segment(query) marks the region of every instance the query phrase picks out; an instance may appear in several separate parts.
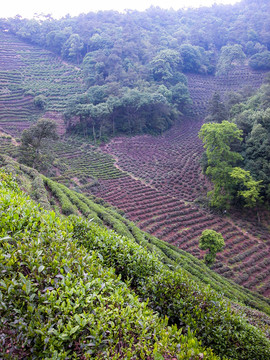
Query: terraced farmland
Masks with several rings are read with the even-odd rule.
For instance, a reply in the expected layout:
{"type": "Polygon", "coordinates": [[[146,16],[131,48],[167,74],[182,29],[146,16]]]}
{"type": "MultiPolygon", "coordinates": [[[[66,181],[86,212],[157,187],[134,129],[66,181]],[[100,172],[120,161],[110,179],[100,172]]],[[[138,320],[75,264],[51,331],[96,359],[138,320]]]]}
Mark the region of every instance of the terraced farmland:
{"type": "Polygon", "coordinates": [[[98,183],[99,180],[106,179],[117,179],[126,175],[114,166],[115,160],[111,156],[88,144],[83,144],[73,139],[69,138],[60,142],[53,142],[49,145],[49,149],[53,152],[55,160],[54,164],[56,168],[57,175],[52,179],[70,186],[75,186],[83,191],[87,191],[88,188],[98,183]]]}
{"type": "MultiPolygon", "coordinates": [[[[199,162],[203,149],[202,145],[197,136],[199,130],[202,124],[202,120],[185,119],[181,124],[175,126],[161,137],[137,136],[131,139],[123,137],[116,138],[104,147],[104,151],[114,156],[117,161],[117,167],[127,172],[130,176],[124,177],[118,181],[109,180],[100,182],[100,187],[96,190],[95,194],[121,209],[145,231],[165,241],[191,253],[201,259],[204,253],[198,249],[199,237],[204,229],[210,228],[222,233],[226,242],[226,249],[217,256],[217,261],[214,268],[217,272],[248,288],[255,290],[266,296],[270,296],[270,237],[268,229],[262,225],[258,225],[254,219],[254,215],[247,221],[239,221],[239,217],[217,216],[195,206],[193,201],[202,194],[206,194],[211,185],[201,172],[199,162]]],[[[225,91],[237,89],[236,76],[234,72],[226,83],[224,79],[207,78],[200,75],[189,75],[189,82],[190,92],[196,106],[198,114],[204,115],[208,100],[215,90],[219,89],[224,95],[225,91]]],[[[240,81],[243,86],[250,85],[257,87],[262,83],[263,73],[250,72],[245,68],[240,71],[243,77],[240,81]]],[[[265,224],[269,220],[265,214],[265,224]]]]}
{"type": "MultiPolygon", "coordinates": [[[[211,187],[209,181],[203,176],[198,162],[202,152],[202,145],[197,137],[209,98],[216,89],[223,94],[228,90],[238,89],[240,76],[242,85],[252,85],[257,88],[262,82],[263,73],[250,72],[245,68],[237,75],[233,74],[226,79],[193,75],[188,75],[189,89],[198,115],[197,119],[186,119],[160,137],[138,136],[131,138],[120,137],[113,140],[107,145],[97,149],[88,144],[79,143],[70,139],[51,145],[55,158],[54,166],[56,175],[54,179],[84,192],[91,192],[124,211],[130,220],[136,221],[140,228],[167,242],[189,252],[199,258],[203,258],[203,252],[198,249],[198,239],[204,229],[211,228],[221,232],[226,240],[226,248],[218,257],[214,268],[217,272],[237,282],[266,296],[270,296],[270,237],[267,229],[238,218],[231,219],[225,215],[221,216],[212,214],[198,208],[193,202],[201,193],[205,194],[211,187]]],[[[44,95],[47,101],[46,114],[61,123],[63,133],[63,120],[59,113],[65,106],[68,97],[84,91],[79,69],[63,64],[57,57],[44,50],[26,44],[5,33],[1,33],[0,52],[1,56],[0,69],[1,84],[0,101],[0,130],[16,136],[42,113],[34,107],[33,96],[44,95]]],[[[59,186],[58,195],[67,205],[67,212],[83,214],[92,211],[82,205],[80,196],[75,197],[59,186]]],[[[2,151],[12,154],[13,148],[8,139],[1,141],[2,151]]],[[[55,206],[60,201],[55,194],[55,206]]]]}
{"type": "Polygon", "coordinates": [[[84,92],[85,89],[83,83],[80,70],[71,65],[65,64],[56,56],[45,50],[25,43],[10,34],[0,31],[0,127],[16,137],[23,129],[28,127],[33,121],[44,114],[44,110],[38,109],[34,104],[34,97],[38,95],[43,95],[46,100],[46,116],[54,118],[61,123],[59,124],[63,129],[63,119],[54,113],[63,110],[68,99],[75,94],[84,92]]]}
{"type": "Polygon", "coordinates": [[[225,239],[226,245],[225,249],[222,253],[218,254],[214,269],[219,273],[250,289],[256,290],[265,296],[270,296],[270,239],[268,235],[266,240],[261,240],[235,225],[231,219],[224,216],[210,214],[184,201],[166,194],[128,176],[127,176],[117,180],[106,180],[100,181],[100,187],[95,191],[95,195],[104,199],[111,204],[123,210],[130,220],[134,221],[142,230],[184,250],[201,259],[203,255],[202,251],[198,249],[199,238],[203,230],[210,228],[222,233],[225,239]]]}
{"type": "Polygon", "coordinates": [[[207,113],[209,98],[210,100],[214,92],[218,92],[223,97],[227,91],[238,91],[242,88],[249,87],[254,90],[260,87],[263,81],[264,76],[264,72],[251,70],[248,66],[242,66],[234,69],[228,75],[224,75],[217,77],[210,75],[191,74],[187,74],[189,92],[193,102],[193,108],[195,113],[199,118],[204,117],[207,113]]]}
{"type": "Polygon", "coordinates": [[[110,207],[103,201],[92,196],[86,196],[85,194],[69,189],[63,185],[41,175],[35,170],[18,163],[7,156],[0,155],[0,166],[13,173],[18,180],[21,187],[30,194],[33,199],[40,203],[42,207],[49,210],[53,209],[58,213],[67,215],[72,214],[79,215],[92,221],[112,229],[117,233],[142,245],[151,252],[155,251],[165,265],[180,267],[187,271],[196,282],[206,284],[211,284],[211,287],[222,293],[228,298],[234,301],[239,302],[264,311],[265,313],[270,314],[270,300],[265,298],[258,294],[253,293],[230,281],[212,271],[203,263],[188,253],[142,231],[132,222],[115,209],[110,207]]]}
{"type": "Polygon", "coordinates": [[[187,120],[177,125],[160,137],[146,136],[137,136],[130,139],[124,138],[118,138],[113,140],[103,149],[115,157],[120,168],[143,180],[148,184],[163,192],[171,196],[188,201],[192,201],[202,193],[206,193],[210,188],[210,184],[206,177],[201,173],[199,162],[203,149],[201,141],[198,138],[197,134],[203,122],[190,119],[185,119],[187,120]]]}

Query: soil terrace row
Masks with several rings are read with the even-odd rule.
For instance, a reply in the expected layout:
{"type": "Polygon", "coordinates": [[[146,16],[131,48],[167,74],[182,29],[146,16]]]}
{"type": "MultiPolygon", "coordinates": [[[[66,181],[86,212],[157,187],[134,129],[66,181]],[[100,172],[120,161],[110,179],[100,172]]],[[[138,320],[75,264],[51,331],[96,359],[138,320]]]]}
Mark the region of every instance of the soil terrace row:
{"type": "Polygon", "coordinates": [[[211,186],[207,178],[202,174],[199,160],[203,151],[203,146],[197,135],[202,123],[201,121],[195,121],[191,119],[187,119],[181,123],[176,125],[161,137],[143,136],[138,136],[131,138],[117,138],[105,146],[104,150],[115,157],[120,168],[145,181],[146,183],[167,194],[181,199],[187,201],[194,201],[201,193],[205,193],[210,190],[211,186]]]}
{"type": "Polygon", "coordinates": [[[123,210],[129,219],[135,222],[141,229],[190,253],[199,258],[203,257],[204,252],[198,249],[199,238],[203,230],[210,228],[215,230],[221,232],[225,239],[226,246],[223,252],[218,254],[216,263],[213,268],[219,273],[250,289],[255,290],[265,296],[270,296],[270,285],[269,281],[270,277],[269,269],[270,261],[270,246],[263,241],[255,237],[237,226],[227,217],[210,214],[184,201],[164,193],[144,184],[140,181],[127,176],[114,180],[100,180],[100,185],[93,193],[111,204],[123,210]]]}
{"type": "Polygon", "coordinates": [[[116,181],[112,180],[101,181],[99,187],[94,194],[104,199],[112,205],[122,209],[130,219],[136,222],[140,228],[154,235],[191,253],[197,257],[202,258],[203,252],[198,249],[199,238],[203,230],[210,228],[222,233],[225,239],[226,245],[224,251],[217,256],[217,261],[214,266],[215,271],[250,289],[257,291],[265,296],[270,296],[270,238],[269,231],[262,226],[258,226],[253,212],[248,221],[238,216],[230,218],[225,214],[221,216],[208,212],[197,207],[192,202],[201,195],[205,195],[212,188],[207,178],[202,174],[199,162],[204,148],[197,135],[203,121],[197,119],[202,119],[206,114],[209,100],[215,91],[219,91],[223,97],[227,91],[234,91],[246,86],[259,87],[263,81],[263,73],[250,71],[246,66],[233,72],[226,77],[218,78],[192,74],[188,75],[188,83],[196,114],[194,119],[187,118],[159,137],[144,135],[131,138],[123,137],[115,138],[102,149],[117,159],[117,167],[125,171],[130,175],[116,181]]]}

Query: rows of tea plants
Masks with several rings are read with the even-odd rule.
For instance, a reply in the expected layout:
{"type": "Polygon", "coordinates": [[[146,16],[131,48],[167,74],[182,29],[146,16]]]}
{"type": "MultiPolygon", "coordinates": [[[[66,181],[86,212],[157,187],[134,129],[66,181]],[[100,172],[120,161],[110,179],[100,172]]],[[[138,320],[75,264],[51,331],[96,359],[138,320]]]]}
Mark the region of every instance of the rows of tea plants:
{"type": "Polygon", "coordinates": [[[10,156],[15,157],[17,150],[17,148],[15,144],[14,145],[15,140],[11,136],[1,132],[1,124],[0,127],[0,153],[2,153],[10,156]]]}
{"type": "MultiPolygon", "coordinates": [[[[103,182],[98,190],[97,195],[124,210],[128,216],[139,224],[142,229],[201,258],[204,254],[198,248],[198,240],[202,231],[207,228],[211,228],[221,232],[225,238],[226,246],[224,252],[218,255],[214,269],[225,276],[234,279],[238,283],[268,296],[270,292],[269,279],[269,232],[256,224],[250,227],[250,222],[233,220],[202,211],[193,205],[184,202],[193,201],[211,189],[211,183],[203,176],[199,162],[203,149],[202,145],[197,136],[199,130],[202,124],[201,120],[186,119],[181,123],[175,126],[161,137],[137,136],[131,139],[123,137],[116,138],[104,147],[104,151],[116,157],[118,166],[137,179],[142,180],[146,185],[128,178],[123,178],[121,182],[116,183],[111,181],[103,182]]],[[[249,71],[245,66],[229,74],[226,78],[222,77],[217,78],[201,75],[188,74],[190,93],[196,108],[198,117],[204,116],[207,104],[214,91],[220,91],[222,96],[227,90],[238,90],[242,86],[251,85],[256,88],[260,86],[263,80],[263,73],[249,71]]]]}
{"type": "Polygon", "coordinates": [[[204,117],[207,113],[208,107],[208,103],[214,93],[214,92],[218,92],[222,97],[226,92],[231,91],[238,91],[242,88],[249,87],[256,89],[260,87],[263,81],[264,73],[260,71],[253,71],[247,66],[236,67],[233,71],[232,69],[227,75],[221,75],[217,77],[212,75],[188,74],[187,75],[189,92],[193,102],[193,109],[195,114],[200,117],[204,117]]]}
{"type": "Polygon", "coordinates": [[[193,101],[194,107],[197,113],[195,117],[182,120],[181,124],[176,125],[162,136],[154,137],[145,135],[131,138],[118,137],[114,139],[103,149],[118,159],[118,164],[121,168],[167,194],[178,197],[187,201],[192,201],[202,194],[206,194],[209,190],[211,186],[207,179],[202,175],[199,160],[203,151],[202,144],[197,135],[200,128],[203,122],[201,119],[205,116],[209,101],[216,90],[222,95],[229,91],[239,91],[242,87],[250,86],[254,89],[258,88],[263,82],[264,73],[253,71],[244,66],[236,69],[227,75],[218,77],[206,75],[192,74],[187,74],[190,95],[193,101]]]}
{"type": "Polygon", "coordinates": [[[223,234],[226,245],[224,251],[217,255],[217,260],[213,268],[219,273],[250,289],[257,291],[266,296],[270,295],[269,278],[270,259],[269,244],[234,224],[230,218],[208,213],[184,201],[171,196],[167,194],[130,177],[130,175],[116,180],[106,180],[100,181],[100,185],[93,191],[95,195],[102,198],[114,206],[123,210],[130,220],[134,221],[143,230],[155,236],[192,254],[202,260],[204,252],[198,248],[199,238],[203,230],[211,228],[223,234]]]}
{"type": "MultiPolygon", "coordinates": [[[[54,212],[44,213],[39,207],[21,192],[6,174],[0,173],[0,221],[1,225],[0,244],[0,273],[1,307],[0,330],[1,334],[0,347],[1,358],[13,358],[80,359],[93,358],[97,359],[148,358],[169,359],[175,357],[180,360],[193,358],[199,360],[202,355],[204,359],[219,360],[210,349],[205,349],[191,331],[183,335],[181,329],[176,326],[168,326],[168,319],[160,317],[127,286],[113,268],[104,261],[101,248],[98,252],[89,251],[81,245],[69,220],[58,218],[54,212]]],[[[134,250],[148,271],[161,269],[158,259],[150,256],[141,248],[130,243],[127,249],[134,250]]],[[[245,331],[239,329],[239,334],[245,337],[242,348],[247,351],[247,336],[250,329],[264,349],[261,354],[268,352],[268,341],[258,330],[245,323],[245,331]]],[[[92,233],[104,238],[109,236],[104,229],[94,227],[92,233]]],[[[239,323],[239,318],[229,311],[228,324],[239,323]]],[[[256,347],[255,343],[251,345],[254,351],[256,347]]],[[[118,236],[112,235],[116,241],[118,236]]],[[[85,233],[89,235],[87,227],[85,233]]]]}
{"type": "Polygon", "coordinates": [[[1,271],[1,301],[3,308],[0,322],[1,332],[1,351],[4,355],[22,358],[44,354],[49,358],[69,359],[82,358],[87,354],[92,357],[105,359],[114,358],[146,358],[147,354],[163,359],[175,358],[180,359],[215,359],[210,350],[203,349],[193,335],[194,330],[204,346],[211,347],[216,354],[233,359],[254,359],[263,360],[269,356],[270,344],[261,331],[251,326],[231,309],[226,300],[208,287],[203,287],[191,279],[186,272],[178,268],[170,270],[160,262],[158,258],[130,240],[116,235],[77,217],[71,217],[67,221],[56,216],[53,212],[45,213],[37,206],[21,193],[9,177],[2,173],[1,180],[0,205],[2,271],[8,266],[9,272],[1,271]],[[151,308],[162,316],[169,316],[171,327],[167,329],[167,321],[163,322],[157,315],[151,320],[152,313],[151,308]],[[133,292],[140,296],[140,301],[130,293],[123,280],[127,280],[127,284],[132,286],[133,292]],[[119,350],[119,337],[128,343],[119,350]],[[175,325],[181,328],[186,336],[180,336],[175,325]],[[141,301],[148,298],[148,307],[141,301]],[[126,312],[127,304],[133,305],[126,312]],[[152,324],[153,328],[155,335],[151,336],[152,324]],[[112,344],[117,341],[117,348],[112,344]],[[142,338],[144,342],[139,345],[142,338]],[[181,346],[180,352],[177,344],[181,346]]]}
{"type": "Polygon", "coordinates": [[[180,266],[188,272],[197,283],[210,284],[213,289],[224,294],[227,298],[258,309],[270,314],[270,301],[255,293],[249,291],[215,273],[205,266],[202,262],[186,252],[149,234],[142,231],[131,221],[125,217],[116,209],[111,207],[102,200],[82,193],[73,191],[63,185],[53,181],[41,175],[35,170],[16,162],[9,157],[1,155],[0,160],[0,166],[8,171],[13,173],[22,188],[36,201],[45,209],[54,209],[57,213],[66,214],[78,214],[98,224],[102,224],[115,231],[119,234],[135,241],[146,248],[151,252],[155,251],[162,260],[162,262],[171,266],[180,266]]]}
{"type": "MultiPolygon", "coordinates": [[[[62,63],[59,58],[47,51],[25,43],[10,34],[0,31],[0,122],[6,122],[5,127],[7,127],[9,122],[26,122],[35,119],[43,114],[43,110],[47,110],[46,116],[51,116],[50,111],[62,111],[70,96],[85,91],[80,70],[70,65],[62,63]],[[34,96],[42,95],[45,102],[44,109],[34,105],[34,96]]],[[[63,119],[60,124],[63,126],[63,119]]]]}
{"type": "Polygon", "coordinates": [[[50,143],[49,148],[53,152],[55,159],[54,165],[58,168],[59,174],[53,179],[68,184],[69,181],[73,179],[78,186],[83,188],[84,190],[95,181],[102,179],[116,179],[124,176],[123,172],[119,170],[114,166],[115,160],[111,156],[88,144],[83,144],[76,139],[68,138],[66,140],[50,143]]]}
{"type": "Polygon", "coordinates": [[[115,138],[103,149],[117,158],[120,168],[145,181],[152,186],[168,195],[188,201],[192,201],[200,195],[210,189],[210,184],[206,177],[202,174],[199,162],[203,149],[202,144],[197,135],[202,123],[191,119],[187,119],[180,124],[176,125],[162,136],[154,137],[145,135],[131,138],[115,138]]]}
{"type": "Polygon", "coordinates": [[[50,111],[61,111],[64,109],[69,97],[78,93],[82,93],[85,89],[82,82],[82,76],[79,68],[78,70],[73,66],[62,63],[59,59],[48,52],[35,47],[33,47],[30,52],[20,51],[19,53],[25,65],[22,70],[22,74],[25,80],[24,85],[25,91],[32,92],[36,95],[41,95],[45,96],[47,102],[46,109],[50,111]]]}
{"type": "Polygon", "coordinates": [[[19,122],[26,123],[38,114],[34,106],[33,97],[25,94],[22,72],[24,65],[17,53],[17,49],[22,50],[22,49],[27,50],[28,46],[20,42],[14,38],[0,31],[0,111],[0,121],[5,127],[9,125],[7,122],[15,122],[15,126],[19,122]]]}
{"type": "Polygon", "coordinates": [[[235,284],[229,283],[223,278],[210,271],[202,262],[195,259],[192,255],[190,256],[185,252],[178,249],[141,230],[132,222],[124,217],[118,212],[99,199],[88,197],[81,193],[75,192],[63,185],[53,181],[50,179],[43,177],[44,183],[49,191],[54,196],[54,200],[49,196],[51,204],[56,204],[61,213],[68,215],[73,214],[85,217],[96,223],[105,225],[119,234],[132,239],[150,250],[158,253],[164,263],[172,265],[178,264],[191,274],[195,280],[203,283],[210,284],[215,289],[223,293],[229,298],[268,312],[268,305],[265,304],[266,299],[261,298],[240,288],[235,284]]]}

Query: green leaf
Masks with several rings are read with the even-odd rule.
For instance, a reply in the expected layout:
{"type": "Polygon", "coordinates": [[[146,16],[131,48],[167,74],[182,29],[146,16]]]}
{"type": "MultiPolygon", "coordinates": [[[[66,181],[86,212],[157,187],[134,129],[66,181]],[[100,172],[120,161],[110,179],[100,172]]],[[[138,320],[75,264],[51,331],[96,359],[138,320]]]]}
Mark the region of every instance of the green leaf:
{"type": "Polygon", "coordinates": [[[157,353],[154,355],[154,360],[164,360],[164,357],[161,355],[163,354],[157,353]]]}
{"type": "Polygon", "coordinates": [[[44,270],[45,266],[41,265],[40,265],[38,269],[39,274],[40,273],[44,270]]]}
{"type": "Polygon", "coordinates": [[[29,281],[26,281],[25,286],[26,286],[25,291],[28,296],[31,290],[31,281],[27,280],[29,281]]]}
{"type": "Polygon", "coordinates": [[[70,335],[71,335],[78,331],[80,327],[78,324],[77,326],[73,327],[70,331],[70,335]]]}

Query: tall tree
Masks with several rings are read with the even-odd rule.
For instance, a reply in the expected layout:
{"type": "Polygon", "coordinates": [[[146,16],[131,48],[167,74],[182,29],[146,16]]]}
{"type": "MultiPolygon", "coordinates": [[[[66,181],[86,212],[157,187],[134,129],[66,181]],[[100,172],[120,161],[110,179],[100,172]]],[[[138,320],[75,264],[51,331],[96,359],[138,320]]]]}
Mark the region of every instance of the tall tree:
{"type": "Polygon", "coordinates": [[[221,100],[219,93],[215,92],[212,98],[209,102],[209,114],[206,119],[206,122],[213,122],[220,123],[224,120],[226,120],[228,116],[225,105],[224,104],[221,100]]]}
{"type": "Polygon", "coordinates": [[[199,138],[203,140],[206,151],[208,162],[206,173],[211,179],[214,185],[214,189],[207,194],[210,196],[212,206],[220,208],[228,208],[233,198],[234,183],[231,178],[231,173],[233,166],[239,161],[243,159],[241,155],[230,148],[235,141],[242,141],[242,131],[238,129],[236,125],[227,121],[223,121],[219,124],[213,123],[208,123],[203,125],[199,133],[199,138]]]}
{"type": "Polygon", "coordinates": [[[62,50],[62,55],[63,57],[72,61],[76,61],[78,65],[79,64],[81,60],[82,56],[82,51],[84,47],[84,43],[83,42],[78,34],[72,34],[64,44],[62,50]]]}

